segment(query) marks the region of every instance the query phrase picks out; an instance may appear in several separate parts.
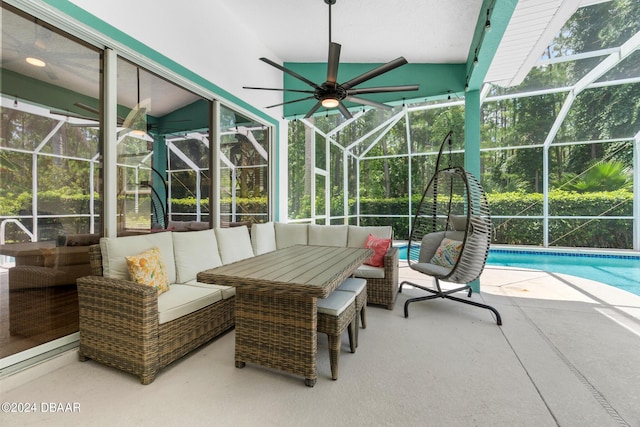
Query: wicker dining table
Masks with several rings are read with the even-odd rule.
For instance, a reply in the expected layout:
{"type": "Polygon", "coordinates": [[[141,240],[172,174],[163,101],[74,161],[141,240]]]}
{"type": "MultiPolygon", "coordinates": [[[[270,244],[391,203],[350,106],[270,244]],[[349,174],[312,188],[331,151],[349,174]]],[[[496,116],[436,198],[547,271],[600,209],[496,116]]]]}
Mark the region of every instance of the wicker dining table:
{"type": "Polygon", "coordinates": [[[312,387],[316,384],[317,376],[317,299],[327,297],[342,281],[348,277],[367,259],[374,253],[371,249],[360,248],[296,245],[198,273],[197,278],[198,282],[236,286],[235,331],[235,363],[237,368],[243,368],[247,362],[305,377],[305,385],[312,387]]]}

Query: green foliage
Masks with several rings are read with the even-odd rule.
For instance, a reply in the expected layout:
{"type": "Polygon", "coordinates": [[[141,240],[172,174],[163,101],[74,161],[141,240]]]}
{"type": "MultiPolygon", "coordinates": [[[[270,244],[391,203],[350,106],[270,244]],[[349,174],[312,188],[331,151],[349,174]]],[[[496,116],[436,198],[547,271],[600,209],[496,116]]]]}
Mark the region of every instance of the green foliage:
{"type": "MultiPolygon", "coordinates": [[[[556,190],[549,193],[550,212],[552,216],[602,216],[602,219],[564,219],[550,220],[550,237],[552,244],[573,247],[632,248],[632,220],[605,219],[609,216],[632,216],[633,194],[625,189],[609,192],[596,192],[583,194],[556,190]]],[[[493,243],[516,245],[543,245],[543,220],[538,218],[516,218],[520,216],[541,216],[543,207],[543,195],[538,193],[492,193],[488,195],[494,226],[493,243]],[[497,216],[506,216],[509,218],[494,218],[497,216]]],[[[407,218],[390,217],[408,211],[408,198],[379,199],[362,199],[360,204],[361,218],[360,225],[393,225],[395,239],[408,240],[409,227],[407,218]]],[[[415,211],[420,200],[415,196],[412,204],[415,211]]]]}
{"type": "Polygon", "coordinates": [[[632,189],[633,182],[631,174],[622,162],[614,161],[596,163],[583,174],[570,179],[559,187],[567,190],[571,190],[579,192],[589,192],[612,191],[619,189],[632,189]]]}

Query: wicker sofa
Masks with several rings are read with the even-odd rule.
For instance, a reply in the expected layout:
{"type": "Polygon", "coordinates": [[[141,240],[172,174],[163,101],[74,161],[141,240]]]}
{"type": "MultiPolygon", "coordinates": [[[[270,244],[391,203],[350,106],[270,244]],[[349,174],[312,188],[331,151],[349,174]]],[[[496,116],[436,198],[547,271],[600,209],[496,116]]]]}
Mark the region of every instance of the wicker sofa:
{"type": "MultiPolygon", "coordinates": [[[[275,223],[253,224],[250,235],[247,226],[183,232],[164,232],[116,238],[102,238],[99,245],[90,246],[89,251],[92,275],[77,279],[79,307],[79,328],[80,334],[79,357],[81,361],[91,359],[139,376],[143,384],[151,384],[159,370],[203,344],[235,326],[235,288],[221,284],[213,285],[196,282],[198,272],[258,255],[267,251],[298,244],[364,247],[369,233],[384,238],[390,238],[392,229],[385,227],[326,226],[275,223]],[[159,294],[155,288],[131,281],[125,257],[137,254],[158,246],[171,285],[169,291],[159,294]]],[[[368,302],[393,308],[398,286],[398,250],[392,246],[385,255],[383,267],[362,266],[355,274],[368,280],[368,302]]]]}
{"type": "MultiPolygon", "coordinates": [[[[323,225],[269,222],[261,224],[252,224],[251,238],[255,255],[297,244],[351,247],[365,247],[369,235],[381,238],[392,239],[393,235],[392,228],[387,226],[323,225]]],[[[398,291],[398,269],[399,255],[397,247],[390,246],[383,259],[383,266],[379,267],[363,264],[353,275],[367,280],[367,304],[381,305],[390,310],[393,309],[398,291]]]]}
{"type": "MultiPolygon", "coordinates": [[[[234,326],[235,289],[227,286],[207,285],[196,282],[196,272],[222,265],[215,231],[213,229],[183,233],[166,232],[116,238],[101,238],[100,245],[92,246],[89,251],[92,275],[77,279],[79,307],[79,329],[80,333],[79,356],[81,362],[90,359],[138,375],[142,384],[150,384],[160,369],[234,326]],[[125,256],[138,254],[153,247],[159,247],[171,285],[170,290],[159,295],[157,289],[130,281],[125,256]]],[[[249,236],[245,226],[247,243],[249,236]]]]}

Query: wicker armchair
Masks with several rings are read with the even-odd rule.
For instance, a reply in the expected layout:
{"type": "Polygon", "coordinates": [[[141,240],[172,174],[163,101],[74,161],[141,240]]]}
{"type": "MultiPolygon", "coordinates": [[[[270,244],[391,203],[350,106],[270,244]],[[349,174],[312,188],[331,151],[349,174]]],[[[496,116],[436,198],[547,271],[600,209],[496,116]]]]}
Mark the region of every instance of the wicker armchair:
{"type": "Polygon", "coordinates": [[[79,357],[81,361],[91,359],[139,376],[142,385],[152,383],[159,370],[199,346],[233,327],[235,323],[235,297],[221,300],[197,311],[162,324],[158,320],[158,299],[157,292],[154,288],[119,279],[106,278],[102,276],[102,258],[99,245],[90,246],[89,254],[93,275],[80,278],[77,282],[79,305],[79,324],[80,336],[79,357]]]}

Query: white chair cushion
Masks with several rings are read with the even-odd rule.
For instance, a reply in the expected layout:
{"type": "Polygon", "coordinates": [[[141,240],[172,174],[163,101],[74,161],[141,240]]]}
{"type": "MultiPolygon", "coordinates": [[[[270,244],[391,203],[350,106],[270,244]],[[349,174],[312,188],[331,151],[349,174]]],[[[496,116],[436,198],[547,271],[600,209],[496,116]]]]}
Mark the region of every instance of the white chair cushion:
{"type": "Polygon", "coordinates": [[[295,245],[308,245],[308,224],[300,224],[294,223],[292,224],[275,222],[275,229],[276,245],[277,249],[281,249],[295,245]]]}
{"type": "Polygon", "coordinates": [[[227,264],[253,257],[254,255],[248,229],[246,226],[238,226],[240,227],[216,228],[215,230],[220,256],[223,264],[227,264]]]}
{"type": "Polygon", "coordinates": [[[467,219],[466,215],[450,215],[449,218],[449,225],[450,223],[452,229],[458,231],[465,231],[466,227],[467,219]]]}
{"type": "Polygon", "coordinates": [[[347,246],[361,248],[365,246],[369,233],[376,237],[388,239],[392,238],[392,226],[356,226],[350,225],[348,231],[347,246]]]}
{"type": "Polygon", "coordinates": [[[252,224],[251,233],[251,239],[253,250],[255,255],[271,252],[276,250],[276,240],[274,224],[273,222],[266,222],[268,223],[256,224],[252,224]]]}
{"type": "Polygon", "coordinates": [[[103,267],[103,276],[108,277],[126,280],[131,280],[127,264],[125,257],[139,254],[145,251],[157,246],[160,250],[161,257],[166,267],[169,283],[176,283],[176,273],[172,234],[171,232],[158,232],[149,234],[114,238],[100,238],[100,245],[103,267]]]}
{"type": "Polygon", "coordinates": [[[346,292],[335,290],[325,299],[318,298],[317,303],[317,312],[334,316],[338,316],[351,304],[355,303],[355,294],[351,292],[346,292]]]}
{"type": "Polygon", "coordinates": [[[347,243],[348,225],[320,225],[310,224],[308,229],[309,241],[309,245],[331,246],[340,247],[346,247],[347,243]]]}
{"type": "Polygon", "coordinates": [[[218,247],[214,229],[208,229],[201,231],[179,232],[172,233],[175,263],[176,267],[176,283],[185,283],[196,279],[196,273],[222,265],[222,261],[218,252],[218,247]]]}
{"type": "Polygon", "coordinates": [[[366,283],[367,285],[366,279],[354,277],[350,277],[345,280],[338,286],[337,290],[341,291],[352,292],[358,295],[366,289],[366,283]]]}
{"type": "Polygon", "coordinates": [[[158,298],[158,323],[161,324],[168,322],[201,309],[222,299],[222,293],[220,290],[211,288],[210,289],[182,284],[175,284],[170,286],[170,290],[162,294],[158,298]]]}
{"type": "Polygon", "coordinates": [[[383,267],[376,267],[364,264],[358,267],[354,273],[354,276],[364,278],[379,279],[383,279],[385,276],[385,272],[383,267]]]}
{"type": "Polygon", "coordinates": [[[197,286],[205,288],[214,289],[218,290],[222,292],[222,298],[227,299],[235,296],[236,292],[236,288],[232,286],[228,286],[212,284],[205,283],[199,282],[195,279],[186,283],[191,286],[197,286]]]}
{"type": "Polygon", "coordinates": [[[411,265],[411,268],[415,270],[431,276],[444,276],[448,275],[451,271],[451,269],[434,264],[428,263],[416,263],[411,265]]]}

